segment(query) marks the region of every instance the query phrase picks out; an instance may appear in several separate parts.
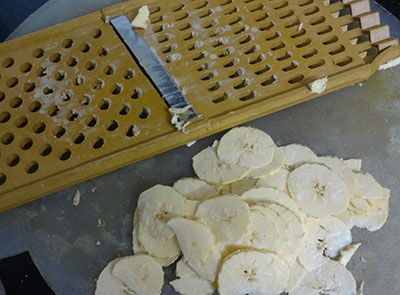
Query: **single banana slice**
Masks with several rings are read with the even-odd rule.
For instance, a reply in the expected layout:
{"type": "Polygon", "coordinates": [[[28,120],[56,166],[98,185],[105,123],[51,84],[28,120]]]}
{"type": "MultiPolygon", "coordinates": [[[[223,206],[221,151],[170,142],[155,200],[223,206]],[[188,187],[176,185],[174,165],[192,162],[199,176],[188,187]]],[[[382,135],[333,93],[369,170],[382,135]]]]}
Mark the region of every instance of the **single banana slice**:
{"type": "Polygon", "coordinates": [[[289,279],[289,269],[285,261],[278,256],[270,253],[261,252],[252,250],[253,251],[239,251],[232,254],[225,259],[222,265],[218,278],[218,290],[220,295],[241,295],[245,294],[254,295],[276,295],[282,293],[287,287],[289,279]]]}
{"type": "Polygon", "coordinates": [[[280,168],[275,174],[259,179],[257,183],[256,182],[256,187],[270,187],[274,188],[283,192],[287,192],[287,181],[289,174],[289,170],[288,170],[284,168],[280,168]]]}
{"type": "Polygon", "coordinates": [[[305,146],[298,144],[292,144],[288,145],[281,148],[284,150],[285,158],[285,164],[289,169],[293,169],[305,163],[316,163],[320,160],[318,160],[318,156],[309,148],[305,146]]]}
{"type": "Polygon", "coordinates": [[[341,220],[350,228],[356,226],[360,228],[364,228],[372,232],[378,230],[385,224],[388,217],[389,211],[389,206],[388,201],[384,200],[370,200],[358,198],[352,200],[347,210],[343,212],[339,213],[335,215],[341,220]]]}
{"type": "Polygon", "coordinates": [[[218,159],[216,152],[213,148],[209,147],[196,154],[193,158],[193,168],[197,176],[201,179],[209,183],[214,184],[227,184],[243,179],[250,171],[250,169],[246,167],[242,167],[235,164],[226,163],[218,159]]]}
{"type": "Polygon", "coordinates": [[[179,245],[189,266],[195,271],[197,275],[203,279],[213,282],[216,276],[218,266],[220,262],[221,255],[219,249],[218,249],[213,235],[208,227],[202,223],[198,221],[181,218],[174,218],[169,221],[168,224],[174,231],[177,237],[179,245]]]}
{"type": "Polygon", "coordinates": [[[114,266],[121,258],[117,258],[109,263],[102,271],[99,276],[97,280],[96,286],[95,295],[135,295],[126,288],[122,283],[122,282],[112,275],[112,270],[114,266]]]}
{"type": "Polygon", "coordinates": [[[186,210],[185,217],[187,218],[194,219],[198,208],[201,202],[200,201],[192,200],[187,200],[187,199],[185,200],[186,210]]]}
{"type": "Polygon", "coordinates": [[[315,217],[322,217],[345,211],[349,204],[349,194],[344,180],[330,169],[323,165],[317,164],[305,164],[290,172],[288,179],[288,188],[291,195],[296,202],[298,206],[308,214],[315,217]]]}
{"type": "Polygon", "coordinates": [[[195,200],[202,201],[208,198],[218,195],[218,191],[214,187],[203,181],[198,179],[192,178],[182,178],[174,183],[173,188],[185,197],[190,200],[195,200]]]}
{"type": "Polygon", "coordinates": [[[244,236],[235,243],[235,245],[260,250],[264,250],[272,252],[276,251],[278,244],[278,235],[277,230],[274,223],[271,222],[263,213],[258,210],[252,209],[250,215],[250,224],[247,231],[244,236]]]}
{"type": "Polygon", "coordinates": [[[350,271],[346,269],[347,268],[340,263],[329,259],[318,268],[311,272],[305,274],[300,281],[298,286],[291,291],[289,295],[319,295],[323,294],[346,295],[357,295],[356,287],[356,283],[354,278],[350,271]]]}
{"type": "Polygon", "coordinates": [[[171,257],[175,257],[180,254],[180,250],[173,232],[167,225],[168,220],[173,217],[181,216],[185,216],[186,210],[185,202],[184,198],[171,187],[157,185],[140,194],[137,207],[139,220],[138,229],[138,237],[140,244],[146,252],[154,257],[171,259],[171,257]]]}
{"type": "Polygon", "coordinates": [[[154,260],[150,255],[134,255],[132,256],[124,257],[117,261],[112,269],[112,275],[116,278],[129,290],[136,295],[152,295],[161,294],[161,289],[164,282],[164,274],[161,265],[154,260]]]}
{"type": "Polygon", "coordinates": [[[143,248],[140,244],[138,237],[138,226],[135,226],[132,233],[133,251],[135,255],[141,254],[145,254],[145,250],[143,248]]]}
{"type": "Polygon", "coordinates": [[[383,188],[376,180],[371,174],[365,173],[355,173],[356,183],[356,197],[359,198],[371,200],[387,200],[387,195],[384,191],[383,188]]]}
{"type": "Polygon", "coordinates": [[[306,272],[305,268],[299,263],[297,259],[296,259],[293,265],[289,267],[289,279],[288,286],[285,291],[291,294],[290,292],[295,288],[297,287],[300,281],[305,274],[306,272]]]}
{"type": "Polygon", "coordinates": [[[342,178],[346,184],[348,191],[350,195],[350,198],[353,198],[355,194],[356,190],[356,177],[352,170],[345,165],[343,161],[338,158],[332,157],[319,157],[320,162],[325,165],[342,178]]]}
{"type": "Polygon", "coordinates": [[[238,127],[232,129],[224,135],[221,139],[217,149],[217,153],[220,161],[243,167],[247,167],[254,169],[264,167],[272,161],[274,152],[275,145],[271,137],[262,131],[251,127],[238,127]]]}
{"type": "Polygon", "coordinates": [[[271,175],[275,173],[282,167],[283,167],[285,158],[285,153],[283,148],[275,147],[274,150],[273,158],[271,162],[265,166],[257,169],[253,169],[249,174],[248,177],[259,178],[263,178],[267,176],[271,175]]]}
{"type": "Polygon", "coordinates": [[[250,211],[247,203],[239,199],[239,197],[232,195],[227,195],[225,196],[221,196],[213,199],[207,200],[201,203],[196,213],[196,217],[206,222],[207,224],[215,235],[218,241],[223,242],[234,242],[241,238],[246,232],[250,223],[250,211]]]}
{"type": "Polygon", "coordinates": [[[257,187],[259,188],[254,188],[242,194],[240,198],[245,201],[250,205],[262,203],[273,203],[278,204],[285,207],[293,212],[298,216],[302,218],[304,217],[304,213],[300,211],[296,203],[290,196],[283,192],[273,188],[265,187],[257,187]]]}
{"type": "Polygon", "coordinates": [[[306,221],[306,233],[299,251],[298,256],[300,263],[304,266],[307,271],[312,271],[317,268],[329,258],[327,257],[334,258],[339,255],[339,251],[350,244],[352,240],[351,233],[347,226],[337,218],[333,217],[327,217],[319,219],[309,217],[306,221]]]}
{"type": "Polygon", "coordinates": [[[177,263],[176,268],[176,277],[180,278],[171,282],[170,283],[176,291],[183,295],[206,295],[211,294],[216,290],[212,283],[199,277],[190,267],[184,260],[184,258],[177,263]]]}
{"type": "Polygon", "coordinates": [[[338,262],[339,262],[345,266],[346,266],[353,256],[358,249],[361,245],[361,243],[354,243],[340,250],[340,254],[338,258],[338,262]]]}
{"type": "Polygon", "coordinates": [[[357,172],[361,171],[362,165],[362,160],[360,159],[346,159],[348,160],[343,160],[344,164],[350,168],[353,172],[357,172]]]}
{"type": "Polygon", "coordinates": [[[240,195],[249,190],[255,187],[257,182],[257,179],[251,178],[247,178],[247,177],[239,181],[232,183],[230,189],[230,193],[232,193],[236,195],[240,195]]]}

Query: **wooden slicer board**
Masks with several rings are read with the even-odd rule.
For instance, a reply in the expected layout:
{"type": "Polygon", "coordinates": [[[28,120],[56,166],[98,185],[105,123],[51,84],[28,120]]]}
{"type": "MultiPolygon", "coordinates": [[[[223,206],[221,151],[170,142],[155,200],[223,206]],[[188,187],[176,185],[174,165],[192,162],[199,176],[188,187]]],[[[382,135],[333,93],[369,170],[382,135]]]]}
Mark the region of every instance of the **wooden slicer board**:
{"type": "Polygon", "coordinates": [[[400,55],[398,40],[391,38],[388,26],[380,24],[379,14],[370,11],[369,0],[346,1],[296,0],[174,0],[170,1],[133,1],[122,3],[14,40],[0,44],[0,211],[17,206],[39,197],[231,127],[316,97],[306,86],[314,80],[328,76],[327,93],[368,79],[380,65],[400,55]],[[140,34],[157,54],[167,70],[197,112],[203,116],[193,119],[187,135],[177,131],[170,123],[168,108],[109,24],[110,18],[124,14],[131,20],[135,17],[140,6],[149,5],[151,26],[140,34]]]}

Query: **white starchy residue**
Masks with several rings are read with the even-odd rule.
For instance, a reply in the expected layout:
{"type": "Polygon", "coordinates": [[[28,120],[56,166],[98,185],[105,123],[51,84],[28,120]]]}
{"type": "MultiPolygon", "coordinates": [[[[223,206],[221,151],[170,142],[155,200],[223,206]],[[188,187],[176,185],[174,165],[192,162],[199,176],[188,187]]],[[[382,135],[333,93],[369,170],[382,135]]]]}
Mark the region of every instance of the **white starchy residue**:
{"type": "Polygon", "coordinates": [[[301,31],[303,27],[303,23],[300,23],[298,27],[298,31],[301,31]]]}
{"type": "Polygon", "coordinates": [[[358,83],[358,86],[362,87],[364,84],[362,83],[358,83]]]}
{"type": "Polygon", "coordinates": [[[368,262],[367,261],[364,257],[360,257],[360,261],[364,263],[368,262]]]}
{"type": "Polygon", "coordinates": [[[94,193],[96,191],[97,187],[95,186],[91,188],[91,192],[94,193]]]}
{"type": "Polygon", "coordinates": [[[97,227],[100,228],[104,228],[106,225],[105,221],[100,218],[98,218],[97,221],[97,227]]]}
{"type": "Polygon", "coordinates": [[[187,122],[191,113],[190,111],[191,105],[188,105],[182,108],[169,108],[169,112],[172,116],[171,120],[171,124],[175,126],[175,128],[185,134],[187,134],[186,126],[190,125],[190,122],[187,122]]]}
{"type": "Polygon", "coordinates": [[[182,57],[182,55],[178,53],[177,54],[173,54],[168,56],[167,58],[167,62],[170,63],[180,60],[182,57]]]}
{"type": "Polygon", "coordinates": [[[398,57],[379,66],[378,70],[385,70],[399,65],[400,63],[400,57],[398,57]]]}
{"type": "Polygon", "coordinates": [[[96,243],[97,246],[100,246],[101,244],[100,240],[99,242],[98,240],[96,243]]]}
{"type": "Polygon", "coordinates": [[[327,85],[328,81],[328,77],[323,77],[325,78],[319,79],[309,84],[308,86],[310,90],[310,93],[313,93],[320,94],[326,90],[327,85]]]}
{"type": "Polygon", "coordinates": [[[191,142],[190,142],[185,145],[190,148],[191,147],[197,142],[196,140],[191,142]]]}
{"type": "Polygon", "coordinates": [[[137,15],[133,21],[131,22],[132,27],[137,28],[147,29],[148,26],[150,22],[149,18],[150,12],[147,5],[143,5],[145,6],[140,7],[137,15]]]}
{"type": "Polygon", "coordinates": [[[78,189],[75,193],[74,197],[73,198],[73,204],[74,206],[78,206],[80,202],[80,199],[81,195],[79,190],[78,189]]]}

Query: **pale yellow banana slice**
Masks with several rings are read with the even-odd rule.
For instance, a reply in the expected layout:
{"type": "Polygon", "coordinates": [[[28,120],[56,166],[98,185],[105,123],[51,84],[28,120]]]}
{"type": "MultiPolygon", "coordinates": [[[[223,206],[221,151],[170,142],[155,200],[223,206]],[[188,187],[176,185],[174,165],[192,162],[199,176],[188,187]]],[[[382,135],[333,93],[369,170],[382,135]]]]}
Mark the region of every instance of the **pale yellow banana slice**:
{"type": "Polygon", "coordinates": [[[260,168],[254,169],[249,173],[248,177],[257,178],[262,178],[266,177],[275,173],[282,167],[283,167],[285,158],[285,153],[283,148],[275,147],[274,150],[273,158],[271,162],[265,166],[260,168]]]}
{"type": "Polygon", "coordinates": [[[201,222],[183,218],[174,218],[169,221],[168,224],[176,234],[178,241],[180,247],[188,264],[196,273],[200,277],[211,282],[215,280],[216,275],[221,256],[219,249],[217,247],[214,236],[209,228],[201,222]]]}
{"type": "Polygon", "coordinates": [[[191,267],[185,262],[185,258],[183,256],[182,259],[181,259],[177,262],[175,271],[176,277],[181,278],[199,278],[199,277],[191,267]]]}
{"type": "Polygon", "coordinates": [[[317,164],[304,164],[297,168],[290,173],[288,179],[288,188],[291,195],[296,202],[298,206],[308,214],[315,217],[322,217],[345,211],[349,204],[349,194],[344,180],[330,169],[323,165],[317,164]]]}
{"type": "Polygon", "coordinates": [[[234,245],[260,250],[264,250],[274,252],[279,247],[278,242],[278,235],[277,230],[274,223],[271,222],[263,213],[258,210],[252,209],[250,215],[250,224],[247,231],[234,245]]]}
{"type": "Polygon", "coordinates": [[[187,218],[194,219],[198,208],[201,202],[200,201],[192,200],[187,200],[186,198],[185,202],[186,210],[185,217],[187,218]]]}
{"type": "Polygon", "coordinates": [[[133,251],[135,255],[142,254],[146,253],[145,252],[145,251],[141,245],[140,244],[138,237],[138,226],[135,226],[132,233],[133,251]]]}
{"type": "Polygon", "coordinates": [[[235,164],[226,163],[218,159],[216,152],[213,148],[209,147],[196,154],[193,158],[193,168],[197,176],[201,179],[209,183],[214,184],[228,184],[242,179],[250,172],[249,168],[240,166],[235,164]]]}
{"type": "Polygon", "coordinates": [[[323,294],[346,295],[357,295],[356,287],[356,283],[354,278],[350,271],[347,270],[341,263],[328,259],[320,267],[311,272],[305,274],[300,281],[298,286],[291,291],[289,295],[319,295],[323,294]]]}
{"type": "Polygon", "coordinates": [[[140,194],[137,208],[140,221],[138,225],[138,237],[140,244],[146,252],[154,257],[171,259],[171,257],[175,257],[180,254],[180,250],[173,232],[166,224],[170,218],[180,216],[185,216],[186,210],[184,197],[178,193],[172,188],[167,186],[157,185],[140,194]]]}
{"type": "Polygon", "coordinates": [[[236,195],[240,195],[249,190],[255,187],[257,182],[257,179],[251,178],[247,178],[247,177],[243,179],[233,183],[230,186],[230,192],[236,195]]]}
{"type": "Polygon", "coordinates": [[[280,168],[275,174],[259,179],[257,183],[256,182],[256,187],[271,187],[279,190],[283,192],[287,192],[287,180],[289,175],[289,171],[285,168],[280,168]]]}
{"type": "Polygon", "coordinates": [[[250,212],[248,204],[244,201],[240,200],[238,196],[231,195],[227,195],[204,201],[200,204],[196,213],[196,217],[204,221],[209,226],[219,242],[234,242],[241,238],[245,234],[250,223],[250,212]]]}
{"type": "Polygon", "coordinates": [[[254,188],[242,194],[240,198],[245,201],[250,205],[261,203],[275,203],[285,207],[293,212],[300,217],[304,219],[304,213],[300,211],[295,201],[287,194],[283,192],[273,188],[267,187],[257,187],[259,188],[254,188]]]}
{"type": "Polygon", "coordinates": [[[214,196],[218,195],[218,191],[214,187],[203,181],[195,178],[182,178],[174,183],[173,188],[185,197],[190,200],[195,200],[202,201],[210,197],[214,197],[214,196]]]}
{"type": "Polygon", "coordinates": [[[284,260],[278,256],[270,253],[251,250],[249,251],[239,251],[232,254],[227,257],[222,264],[220,272],[218,276],[218,290],[220,295],[241,295],[245,294],[252,295],[277,295],[283,292],[287,287],[289,279],[289,270],[288,266],[284,260]]]}
{"type": "Polygon", "coordinates": [[[329,216],[324,218],[318,219],[311,217],[307,218],[306,223],[306,233],[299,251],[298,256],[300,263],[304,266],[307,271],[312,271],[320,265],[324,263],[327,257],[334,258],[338,255],[340,250],[349,245],[352,241],[351,233],[347,226],[337,218],[329,216]]]}
{"type": "Polygon", "coordinates": [[[318,161],[318,156],[309,148],[305,146],[298,144],[291,144],[286,146],[280,147],[284,150],[285,158],[285,164],[289,169],[293,169],[305,163],[317,163],[318,161]]]}
{"type": "Polygon", "coordinates": [[[360,159],[346,159],[348,160],[343,160],[344,164],[350,168],[353,172],[357,172],[361,171],[362,165],[362,160],[360,159]]]}
{"type": "Polygon", "coordinates": [[[275,145],[271,137],[262,131],[251,127],[240,127],[232,129],[224,135],[221,139],[217,149],[217,153],[220,161],[243,167],[247,167],[254,169],[264,167],[272,161],[274,152],[275,145]]]}
{"type": "Polygon", "coordinates": [[[346,184],[350,197],[351,198],[353,198],[355,194],[356,190],[356,177],[355,175],[350,168],[348,168],[341,159],[334,157],[319,157],[320,162],[325,165],[342,178],[346,184]]]}
{"type": "Polygon", "coordinates": [[[362,172],[358,173],[354,173],[356,180],[356,191],[355,193],[357,198],[359,198],[371,200],[387,200],[388,195],[384,192],[383,188],[376,180],[371,174],[365,173],[360,173],[362,172]]]}
{"type": "Polygon", "coordinates": [[[353,256],[358,249],[361,245],[361,243],[354,243],[340,250],[339,256],[337,260],[339,262],[345,266],[346,266],[353,256]]]}
{"type": "Polygon", "coordinates": [[[114,266],[121,258],[117,258],[109,263],[102,271],[99,276],[97,280],[96,286],[95,295],[136,295],[131,292],[131,294],[127,289],[122,283],[122,282],[112,275],[112,270],[114,266]]]}
{"type": "Polygon", "coordinates": [[[112,275],[116,278],[129,290],[136,295],[154,295],[161,294],[161,290],[164,280],[164,274],[161,265],[154,260],[150,255],[134,255],[132,256],[124,257],[117,261],[112,269],[112,275]]]}

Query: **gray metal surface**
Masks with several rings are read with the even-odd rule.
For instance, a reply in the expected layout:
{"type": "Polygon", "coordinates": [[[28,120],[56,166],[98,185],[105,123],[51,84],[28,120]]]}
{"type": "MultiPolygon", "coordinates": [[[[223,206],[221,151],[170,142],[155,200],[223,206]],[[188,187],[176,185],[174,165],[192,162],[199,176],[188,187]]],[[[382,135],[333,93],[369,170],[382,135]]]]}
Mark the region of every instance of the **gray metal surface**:
{"type": "MultiPolygon", "coordinates": [[[[132,253],[131,248],[132,214],[140,192],[158,183],[170,185],[180,177],[193,175],[191,157],[221,135],[216,135],[199,141],[190,148],[185,146],[140,162],[56,193],[15,209],[0,214],[0,257],[12,255],[28,249],[43,275],[58,295],[80,294],[87,295],[94,293],[96,277],[108,261],[119,255],[128,255],[132,253]],[[81,193],[81,204],[75,208],[72,204],[72,198],[78,189],[81,193]],[[99,217],[103,222],[98,225],[99,217]]],[[[321,155],[334,155],[345,158],[352,157],[364,159],[363,169],[371,173],[385,186],[391,188],[390,216],[386,225],[379,232],[371,233],[364,230],[353,230],[353,239],[363,244],[349,265],[357,280],[365,280],[365,295],[390,295],[399,294],[400,286],[399,274],[400,268],[400,85],[400,67],[376,74],[361,87],[356,85],[251,122],[247,124],[268,132],[279,145],[295,142],[305,144],[321,155]]],[[[97,7],[99,2],[104,6],[112,1],[86,0],[52,0],[43,10],[39,10],[32,21],[27,21],[15,35],[48,25],[54,20],[54,15],[60,15],[59,22],[88,12],[87,8],[97,7]]],[[[385,23],[389,23],[395,36],[400,38],[400,22],[373,4],[373,9],[381,11],[385,23]]],[[[170,287],[165,287],[163,294],[175,294],[170,287]]],[[[0,283],[0,295],[4,294],[0,283]]]]}
{"type": "MultiPolygon", "coordinates": [[[[189,105],[187,100],[164,68],[159,60],[149,47],[134,28],[132,28],[131,24],[126,16],[122,15],[111,19],[110,22],[119,36],[142,69],[148,76],[156,88],[160,93],[163,99],[170,108],[183,108],[189,105]]],[[[196,116],[192,107],[190,111],[191,116],[186,119],[196,116]]]]}

